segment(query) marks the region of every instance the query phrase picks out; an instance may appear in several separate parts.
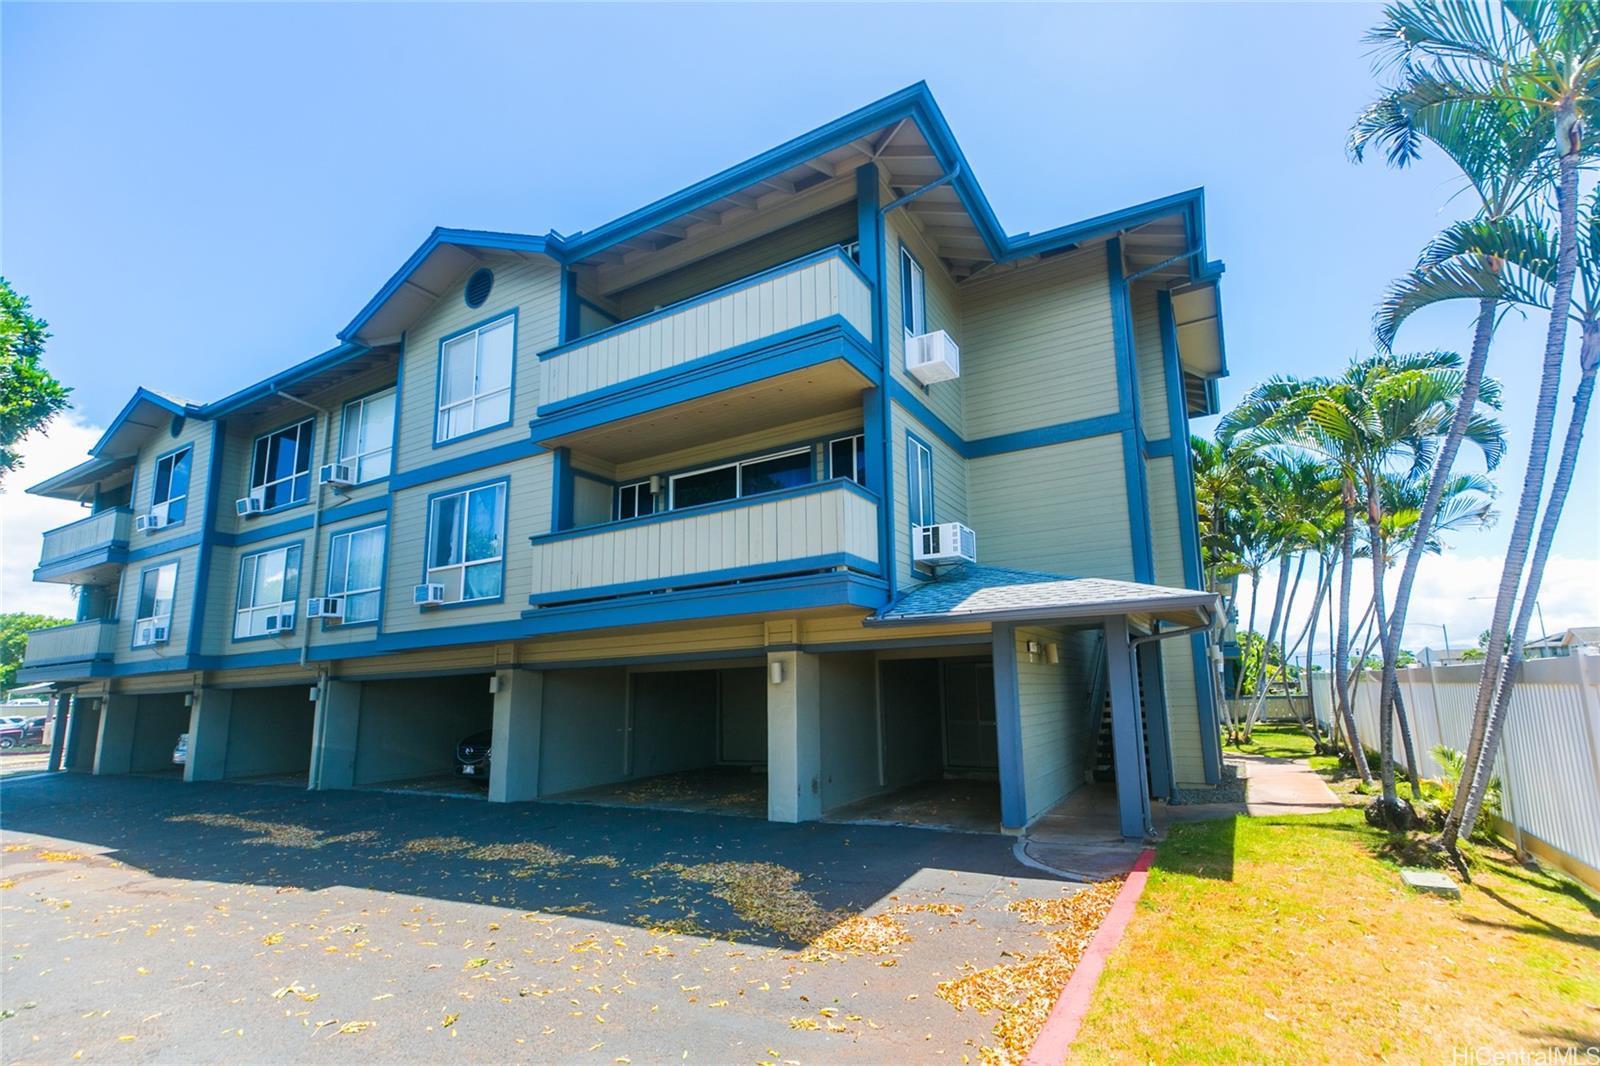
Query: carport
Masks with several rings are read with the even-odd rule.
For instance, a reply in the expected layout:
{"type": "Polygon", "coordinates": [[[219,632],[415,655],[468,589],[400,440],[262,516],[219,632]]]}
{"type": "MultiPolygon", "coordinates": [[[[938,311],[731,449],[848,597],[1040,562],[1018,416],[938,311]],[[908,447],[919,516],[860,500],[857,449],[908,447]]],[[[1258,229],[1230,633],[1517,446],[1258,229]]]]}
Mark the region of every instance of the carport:
{"type": "MultiPolygon", "coordinates": [[[[1151,796],[1169,794],[1172,782],[1171,725],[1150,646],[1163,639],[1204,635],[1216,617],[1216,596],[1206,592],[1102,578],[1075,578],[1045,573],[962,564],[914,588],[865,621],[868,626],[933,625],[981,621],[991,623],[997,756],[1002,827],[1019,833],[1086,783],[1093,773],[1095,740],[1104,707],[1109,706],[1117,819],[1124,837],[1143,837],[1151,832],[1151,796]]],[[[1207,688],[1198,685],[1201,742],[1217,739],[1207,688]]],[[[1217,772],[1215,747],[1206,752],[1207,773],[1217,772]]]]}
{"type": "MultiPolygon", "coordinates": [[[[496,698],[489,673],[473,673],[356,681],[329,679],[317,685],[316,718],[311,729],[313,757],[310,783],[313,788],[375,788],[485,796],[485,786],[457,774],[456,746],[466,737],[491,730],[496,698]]],[[[501,752],[496,750],[491,762],[497,770],[501,752]]]]}
{"type": "Polygon", "coordinates": [[[765,672],[761,666],[737,661],[642,668],[545,672],[543,683],[538,796],[573,802],[764,816],[766,811],[767,716],[765,672]]]}
{"type": "Polygon", "coordinates": [[[184,772],[185,780],[250,779],[281,782],[306,787],[311,760],[312,734],[315,707],[306,684],[234,688],[204,687],[195,694],[189,725],[189,750],[184,772]]]}
{"type": "Polygon", "coordinates": [[[171,759],[178,740],[189,728],[188,694],[183,692],[165,693],[113,693],[101,701],[92,770],[97,774],[148,773],[177,773],[177,768],[171,759]]]}

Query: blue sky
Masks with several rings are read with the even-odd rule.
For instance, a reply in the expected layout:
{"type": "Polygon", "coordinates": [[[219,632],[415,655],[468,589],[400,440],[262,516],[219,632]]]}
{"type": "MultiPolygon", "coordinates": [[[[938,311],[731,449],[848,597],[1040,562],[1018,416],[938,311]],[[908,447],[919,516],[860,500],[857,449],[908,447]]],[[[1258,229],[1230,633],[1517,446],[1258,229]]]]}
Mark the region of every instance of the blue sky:
{"type": "MultiPolygon", "coordinates": [[[[322,349],[435,224],[530,232],[588,229],[906,84],[927,79],[1006,228],[1035,231],[1200,184],[1208,190],[1210,253],[1228,264],[1224,292],[1231,379],[1222,385],[1225,405],[1266,373],[1327,373],[1369,348],[1370,311],[1383,286],[1440,226],[1470,207],[1451,171],[1435,159],[1404,173],[1345,160],[1344,132],[1375,86],[1362,36],[1378,9],[1359,5],[740,7],[5,5],[0,10],[4,153],[0,166],[0,267],[52,324],[48,365],[74,389],[79,421],[103,425],[141,382],[195,399],[213,399],[322,349]]],[[[1505,328],[1491,366],[1505,381],[1512,449],[1506,470],[1520,480],[1543,322],[1505,328]]],[[[1599,557],[1595,492],[1573,500],[1557,552],[1591,564],[1599,557]]],[[[1404,348],[1465,347],[1466,310],[1429,312],[1401,337],[1404,348]]],[[[1502,551],[1509,517],[1496,530],[1457,538],[1460,557],[1485,560],[1502,551]]],[[[1600,484],[1593,442],[1579,484],[1600,484]]]]}

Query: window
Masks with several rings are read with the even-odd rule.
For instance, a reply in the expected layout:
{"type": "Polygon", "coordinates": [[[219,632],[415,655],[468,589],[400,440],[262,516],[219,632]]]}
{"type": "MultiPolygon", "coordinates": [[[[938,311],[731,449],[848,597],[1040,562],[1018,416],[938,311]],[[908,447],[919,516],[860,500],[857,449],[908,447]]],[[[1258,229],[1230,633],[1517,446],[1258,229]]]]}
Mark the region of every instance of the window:
{"type": "Polygon", "coordinates": [[[382,581],[383,555],[386,529],[379,526],[334,535],[331,539],[326,591],[329,596],[344,596],[343,623],[347,625],[366,622],[375,622],[378,618],[382,581]]]}
{"type": "Polygon", "coordinates": [[[907,336],[920,335],[927,332],[925,281],[923,268],[902,245],[901,252],[901,271],[902,275],[901,296],[902,315],[904,330],[907,336]]]}
{"type": "Polygon", "coordinates": [[[807,484],[813,480],[813,451],[808,447],[777,454],[756,458],[699,471],[673,476],[670,481],[670,505],[673,510],[760,494],[807,484]]]}
{"type": "Polygon", "coordinates": [[[357,482],[363,482],[387,476],[390,472],[393,441],[396,397],[393,389],[379,394],[352,401],[344,406],[342,419],[339,462],[354,467],[357,482]]]}
{"type": "Polygon", "coordinates": [[[261,494],[267,510],[306,501],[309,497],[314,419],[307,420],[260,437],[255,441],[250,482],[251,495],[261,494]]]}
{"type": "Polygon", "coordinates": [[[442,442],[507,423],[511,420],[511,387],[515,316],[507,316],[442,342],[436,439],[442,442]]]}
{"type": "Polygon", "coordinates": [[[654,512],[654,499],[648,480],[624,485],[618,487],[617,517],[620,521],[648,515],[654,512]]]}
{"type": "Polygon", "coordinates": [[[302,548],[297,544],[245,556],[241,561],[236,607],[234,638],[241,639],[293,628],[302,548]]]}
{"type": "Polygon", "coordinates": [[[434,498],[430,506],[426,581],[443,585],[445,602],[466,602],[497,599],[502,595],[503,571],[503,531],[505,522],[506,484],[501,483],[434,498]]]}
{"type": "Polygon", "coordinates": [[[134,626],[133,647],[148,646],[166,642],[173,609],[178,563],[172,562],[143,571],[141,575],[139,596],[134,626]]]}
{"type": "Polygon", "coordinates": [[[157,459],[152,500],[153,507],[166,506],[166,524],[177,524],[184,520],[192,459],[192,448],[187,447],[157,459]]]}
{"type": "Polygon", "coordinates": [[[864,435],[858,434],[853,436],[835,439],[829,442],[828,463],[828,477],[833,478],[842,478],[851,479],[864,486],[866,480],[864,435]]]}
{"type": "Polygon", "coordinates": [[[908,437],[908,462],[907,471],[910,526],[932,525],[935,520],[933,475],[931,450],[926,444],[914,437],[908,437]]]}

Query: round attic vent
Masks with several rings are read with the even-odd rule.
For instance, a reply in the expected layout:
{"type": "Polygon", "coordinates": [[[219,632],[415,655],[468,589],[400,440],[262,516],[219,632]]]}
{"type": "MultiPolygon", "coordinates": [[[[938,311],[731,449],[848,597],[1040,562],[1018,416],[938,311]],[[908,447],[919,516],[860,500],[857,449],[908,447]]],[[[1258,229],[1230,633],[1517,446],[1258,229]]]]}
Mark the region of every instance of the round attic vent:
{"type": "Polygon", "coordinates": [[[474,308],[481,306],[487,299],[491,291],[494,279],[492,271],[487,268],[480,268],[471,275],[466,284],[464,292],[464,296],[467,306],[474,308]]]}

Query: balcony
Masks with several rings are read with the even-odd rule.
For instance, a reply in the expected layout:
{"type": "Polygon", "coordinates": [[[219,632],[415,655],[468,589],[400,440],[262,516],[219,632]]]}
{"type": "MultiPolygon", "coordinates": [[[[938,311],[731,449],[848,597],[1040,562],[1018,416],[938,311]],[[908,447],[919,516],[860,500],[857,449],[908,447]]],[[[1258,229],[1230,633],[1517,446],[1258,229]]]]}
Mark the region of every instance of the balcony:
{"type": "MultiPolygon", "coordinates": [[[[729,586],[760,587],[771,579],[878,573],[878,498],[850,481],[833,480],[741,499],[534,537],[533,578],[532,617],[555,605],[729,586]]],[[[644,620],[636,611],[628,611],[629,620],[644,620]]]]}
{"type": "Polygon", "coordinates": [[[835,246],[540,353],[541,401],[533,435],[543,443],[581,428],[834,363],[853,368],[858,390],[872,384],[872,288],[843,250],[835,246]]]}
{"type": "Polygon", "coordinates": [[[19,680],[27,681],[92,676],[92,664],[112,661],[116,644],[117,623],[113,620],[92,620],[73,624],[29,632],[27,646],[19,680]]]}
{"type": "Polygon", "coordinates": [[[125,561],[133,520],[131,510],[118,508],[105,510],[70,524],[47,531],[44,535],[40,562],[34,573],[34,581],[90,585],[104,583],[115,578],[117,570],[125,561]]]}

